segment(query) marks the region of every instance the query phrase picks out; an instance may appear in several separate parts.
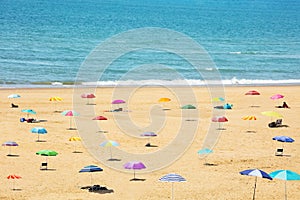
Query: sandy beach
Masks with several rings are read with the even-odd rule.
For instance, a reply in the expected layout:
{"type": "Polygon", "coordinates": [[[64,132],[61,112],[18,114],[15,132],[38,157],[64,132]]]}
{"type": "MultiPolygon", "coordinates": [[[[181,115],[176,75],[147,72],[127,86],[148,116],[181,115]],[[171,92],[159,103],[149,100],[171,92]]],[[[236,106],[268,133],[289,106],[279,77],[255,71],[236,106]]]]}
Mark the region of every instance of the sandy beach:
{"type": "MultiPolygon", "coordinates": [[[[114,156],[120,157],[118,149],[135,154],[143,154],[154,153],[166,146],[173,140],[183,123],[189,123],[196,128],[195,136],[190,146],[180,157],[170,165],[152,172],[145,170],[136,171],[136,176],[146,180],[142,181],[129,181],[133,176],[133,170],[120,171],[113,169],[98,161],[85,147],[90,141],[70,142],[69,138],[73,136],[80,136],[80,130],[67,130],[70,125],[70,118],[53,111],[61,111],[73,109],[73,100],[73,88],[22,89],[1,89],[0,97],[1,101],[0,107],[1,143],[8,141],[16,141],[20,146],[11,148],[12,154],[18,156],[6,156],[10,148],[4,146],[0,148],[0,161],[1,173],[0,199],[32,200],[45,199],[70,199],[75,200],[84,199],[171,199],[171,183],[160,182],[159,178],[169,173],[178,173],[188,181],[180,183],[174,183],[174,199],[252,199],[255,177],[239,175],[239,171],[255,168],[261,169],[268,173],[281,169],[287,169],[300,173],[300,121],[298,117],[300,110],[300,86],[257,86],[253,87],[239,86],[233,86],[224,88],[226,102],[233,104],[233,109],[224,111],[228,121],[223,126],[224,130],[220,130],[221,134],[211,154],[204,158],[199,158],[197,151],[201,149],[210,125],[214,106],[224,104],[223,102],[212,104],[210,94],[206,87],[194,87],[196,112],[191,117],[199,115],[197,119],[187,122],[183,122],[180,98],[172,91],[167,88],[153,87],[144,87],[133,91],[127,104],[117,105],[112,105],[111,101],[122,96],[114,93],[114,88],[98,88],[94,91],[96,98],[90,100],[93,105],[85,105],[86,99],[82,99],[83,106],[94,111],[93,116],[105,116],[109,120],[101,121],[92,121],[107,132],[96,132],[91,127],[91,135],[95,135],[120,142],[120,146],[113,150],[114,156]],[[151,123],[150,112],[154,105],[161,106],[169,109],[164,111],[166,119],[156,137],[151,138],[151,143],[158,147],[148,148],[143,145],[149,140],[130,137],[118,126],[122,119],[128,116],[137,126],[145,127],[151,123]],[[112,189],[112,193],[102,194],[94,193],[80,188],[91,184],[91,173],[78,173],[86,165],[96,165],[102,168],[103,172],[96,172],[92,174],[93,183],[112,189]],[[269,128],[270,117],[262,115],[262,111],[276,111],[283,115],[283,124],[288,126],[277,128],[269,128]],[[40,165],[46,158],[35,153],[42,149],[49,149],[57,151],[59,155],[48,158],[48,170],[40,170],[40,165]],[[42,121],[38,123],[20,122],[20,118],[26,117],[26,113],[21,112],[22,109],[33,109],[38,114],[29,116],[42,121]],[[38,136],[45,142],[36,142],[37,135],[30,132],[31,128],[39,126],[46,128],[49,133],[38,136]],[[271,139],[278,135],[285,135],[293,138],[296,142],[284,144],[271,139]],[[15,180],[14,187],[19,190],[11,190],[13,181],[6,178],[10,174],[20,175],[23,179],[15,180]],[[257,90],[262,94],[258,96],[248,96],[244,94],[250,90],[257,90]],[[117,109],[118,105],[129,112],[116,113],[103,111],[117,109]],[[257,117],[256,121],[249,122],[241,119],[247,115],[253,115],[257,117]],[[275,156],[275,150],[284,145],[284,156],[275,156]],[[64,99],[60,102],[49,102],[51,96],[58,96],[64,99]],[[291,109],[275,108],[285,100],[291,109]],[[275,94],[284,94],[284,99],[275,100],[269,98],[275,94]],[[172,100],[163,104],[157,103],[160,97],[167,97],[172,100]],[[6,97],[11,94],[19,94],[22,98],[10,99],[6,97]],[[19,108],[10,108],[11,103],[17,104],[19,108]],[[75,148],[82,153],[72,153],[75,148]],[[213,165],[203,165],[207,162],[213,165]]],[[[257,178],[256,200],[284,199],[284,181],[276,179],[272,180],[257,178]]],[[[300,181],[287,181],[287,195],[290,200],[300,200],[300,181]]],[[[92,120],[92,115],[87,117],[80,115],[75,120],[92,120]]],[[[118,167],[123,167],[125,159],[112,163],[118,167]]],[[[98,151],[104,153],[105,159],[109,154],[108,148],[98,151]]],[[[123,88],[119,94],[128,92],[128,88],[123,88]]],[[[74,120],[71,125],[76,127],[74,120]]],[[[154,163],[159,165],[159,159],[154,163]]]]}

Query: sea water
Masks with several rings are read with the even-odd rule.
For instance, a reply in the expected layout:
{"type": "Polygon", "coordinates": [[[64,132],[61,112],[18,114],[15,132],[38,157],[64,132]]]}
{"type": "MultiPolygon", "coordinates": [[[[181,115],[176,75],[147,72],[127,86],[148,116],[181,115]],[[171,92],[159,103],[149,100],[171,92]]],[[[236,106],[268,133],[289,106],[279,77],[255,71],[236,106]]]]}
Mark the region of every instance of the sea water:
{"type": "MultiPolygon", "coordinates": [[[[166,29],[178,32],[191,38],[204,48],[214,62],[214,66],[203,67],[202,70],[207,71],[218,69],[224,84],[300,84],[300,1],[296,0],[275,1],[271,0],[221,0],[217,1],[205,0],[154,0],[150,1],[130,0],[63,0],[0,0],[0,83],[2,87],[8,87],[52,85],[71,84],[76,80],[78,71],[89,54],[101,43],[116,35],[135,29],[151,27],[166,29]]],[[[116,60],[98,80],[100,85],[113,85],[120,81],[129,85],[147,81],[151,85],[162,79],[166,84],[175,85],[184,84],[186,79],[191,85],[202,85],[206,83],[200,75],[190,68],[189,64],[170,52],[153,51],[132,52],[116,60]],[[123,75],[137,66],[140,70],[134,70],[134,74],[126,79],[123,75]],[[182,77],[173,77],[168,69],[176,70],[182,77]],[[170,67],[159,67],[158,64],[170,67]]],[[[143,41],[144,37],[140,36],[139,41],[143,41]]],[[[89,84],[87,79],[83,84],[89,84]]]]}

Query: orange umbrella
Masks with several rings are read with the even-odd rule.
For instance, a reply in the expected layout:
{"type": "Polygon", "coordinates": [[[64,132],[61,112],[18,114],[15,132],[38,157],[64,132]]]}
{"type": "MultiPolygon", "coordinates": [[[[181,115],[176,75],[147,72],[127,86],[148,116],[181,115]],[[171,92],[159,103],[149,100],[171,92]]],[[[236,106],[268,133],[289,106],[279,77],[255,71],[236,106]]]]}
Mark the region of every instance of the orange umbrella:
{"type": "Polygon", "coordinates": [[[162,103],[166,102],[170,102],[172,100],[170,98],[162,97],[164,98],[160,98],[158,101],[158,102],[162,102],[162,103]]]}
{"type": "MultiPolygon", "coordinates": [[[[254,116],[245,116],[241,118],[244,120],[248,120],[249,122],[248,128],[250,129],[250,121],[255,120],[256,120],[258,119],[254,116]]],[[[252,131],[248,130],[247,132],[254,132],[256,131],[252,131]]]]}

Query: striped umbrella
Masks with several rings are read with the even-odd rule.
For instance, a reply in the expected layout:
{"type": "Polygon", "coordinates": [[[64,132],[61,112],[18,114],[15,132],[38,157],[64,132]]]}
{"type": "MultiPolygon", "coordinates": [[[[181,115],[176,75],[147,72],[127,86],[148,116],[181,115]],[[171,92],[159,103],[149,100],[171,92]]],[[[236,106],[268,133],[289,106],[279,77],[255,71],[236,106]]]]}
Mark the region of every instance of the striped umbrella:
{"type": "Polygon", "coordinates": [[[174,199],[174,182],[186,182],[186,179],[179,175],[174,173],[169,173],[171,174],[168,174],[160,178],[159,181],[164,182],[171,182],[172,184],[171,200],[172,199],[174,199]]]}
{"type": "Polygon", "coordinates": [[[11,147],[14,146],[19,146],[16,142],[12,141],[8,141],[4,143],[3,142],[2,146],[8,146],[9,148],[9,154],[8,152],[7,156],[12,156],[11,151],[11,147]]]}
{"type": "Polygon", "coordinates": [[[99,145],[102,147],[109,147],[110,149],[110,160],[114,159],[112,157],[112,152],[111,147],[115,146],[119,146],[120,144],[118,142],[110,140],[108,140],[103,142],[99,145]]]}
{"type": "Polygon", "coordinates": [[[72,128],[72,117],[75,116],[79,116],[79,113],[75,112],[77,111],[70,110],[66,110],[61,113],[63,116],[67,116],[70,117],[70,128],[67,130],[74,130],[77,128],[72,128]]]}
{"type": "Polygon", "coordinates": [[[94,172],[98,172],[103,171],[103,169],[95,165],[88,165],[90,166],[86,166],[79,171],[79,173],[88,172],[90,173],[91,177],[91,185],[93,185],[92,182],[93,184],[92,173],[94,172]]]}
{"type": "Polygon", "coordinates": [[[254,187],[253,200],[255,200],[255,193],[256,189],[257,177],[265,178],[271,180],[272,180],[272,177],[268,176],[270,175],[265,172],[261,170],[257,169],[249,169],[247,170],[241,171],[240,174],[242,175],[255,176],[255,183],[254,187]]]}
{"type": "Polygon", "coordinates": [[[8,174],[7,179],[13,179],[12,188],[12,190],[16,190],[15,187],[15,181],[16,179],[20,179],[23,177],[14,174],[13,175],[9,175],[8,174]]]}
{"type": "MultiPolygon", "coordinates": [[[[249,121],[248,126],[249,130],[250,128],[250,121],[256,120],[258,119],[254,116],[245,116],[241,118],[244,120],[248,120],[249,121]]],[[[249,132],[255,132],[253,131],[246,131],[249,132]]]]}
{"type": "Polygon", "coordinates": [[[269,174],[272,178],[277,179],[285,180],[285,200],[287,200],[287,191],[286,182],[289,181],[298,180],[299,182],[300,178],[300,174],[297,173],[290,170],[277,170],[275,171],[274,171],[269,174]]]}
{"type": "Polygon", "coordinates": [[[36,142],[40,142],[39,137],[40,134],[47,134],[47,130],[45,128],[41,127],[35,127],[31,129],[31,133],[36,133],[38,136],[38,140],[37,138],[36,142]]]}
{"type": "MultiPolygon", "coordinates": [[[[80,137],[72,136],[74,137],[70,137],[69,140],[70,141],[74,142],[79,141],[81,141],[81,138],[80,137]]],[[[78,153],[80,152],[76,151],[76,146],[74,143],[74,149],[73,153],[78,153]]]]}

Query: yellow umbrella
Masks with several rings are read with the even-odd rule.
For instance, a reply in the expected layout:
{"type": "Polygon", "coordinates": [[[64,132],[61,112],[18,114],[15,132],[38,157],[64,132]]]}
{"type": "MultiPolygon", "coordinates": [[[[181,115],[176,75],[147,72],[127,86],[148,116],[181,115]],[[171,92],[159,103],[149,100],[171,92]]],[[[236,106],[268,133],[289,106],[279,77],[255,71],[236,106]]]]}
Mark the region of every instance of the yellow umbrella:
{"type": "Polygon", "coordinates": [[[282,116],[280,113],[273,111],[267,111],[260,113],[266,116],[270,116],[271,117],[271,121],[272,121],[272,117],[283,118],[283,114],[282,116]]]}
{"type": "Polygon", "coordinates": [[[169,98],[163,97],[165,98],[160,98],[158,102],[170,102],[172,100],[169,98]]]}
{"type": "MultiPolygon", "coordinates": [[[[245,116],[241,118],[244,120],[248,120],[249,122],[248,128],[250,129],[250,121],[255,120],[256,120],[258,119],[254,116],[245,116]]],[[[254,131],[247,130],[249,131],[246,131],[250,133],[251,132],[256,132],[254,131]]]]}
{"type": "MultiPolygon", "coordinates": [[[[79,137],[73,136],[75,137],[71,137],[70,136],[69,141],[81,141],[81,138],[79,137]]],[[[78,153],[80,152],[76,151],[76,147],[74,143],[74,149],[73,153],[78,153]]]]}
{"type": "Polygon", "coordinates": [[[61,111],[57,111],[56,106],[57,108],[56,103],[57,102],[59,102],[63,100],[61,97],[55,96],[54,97],[50,97],[49,100],[49,101],[54,102],[55,102],[55,111],[53,112],[59,112],[61,111]]]}

